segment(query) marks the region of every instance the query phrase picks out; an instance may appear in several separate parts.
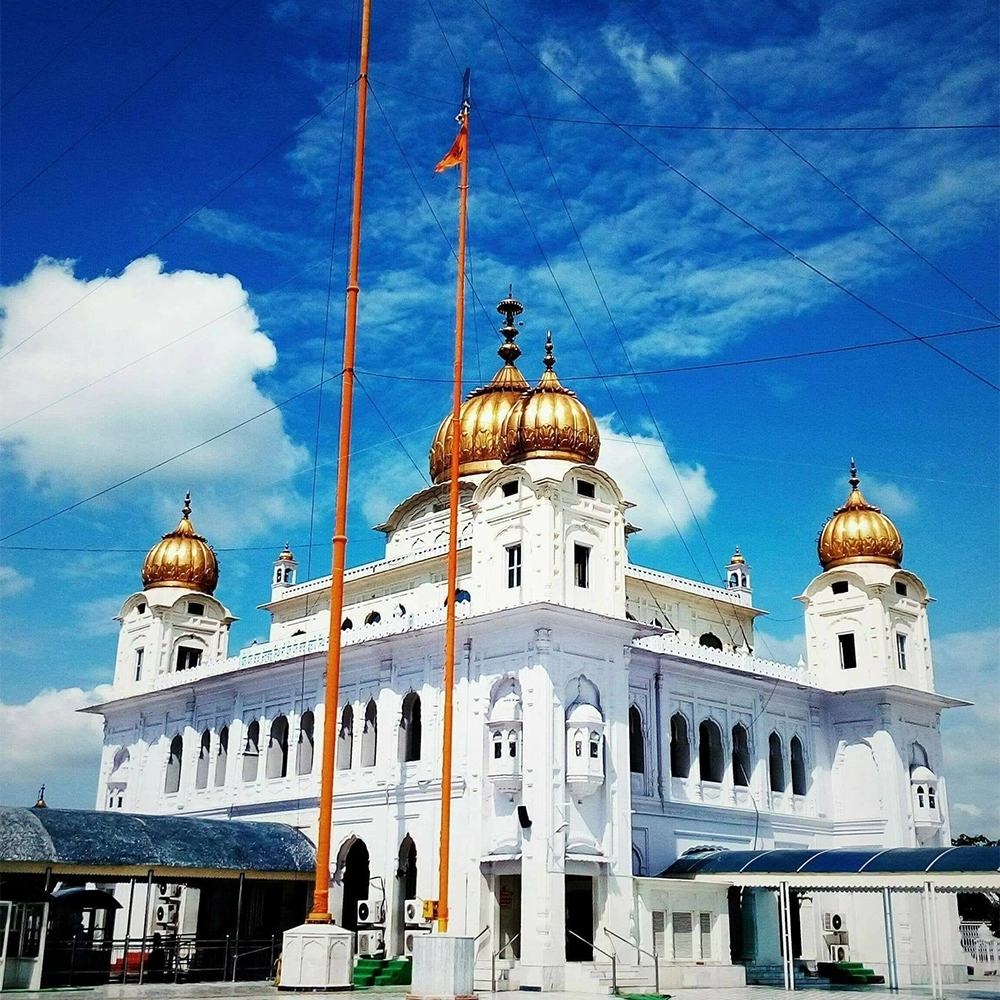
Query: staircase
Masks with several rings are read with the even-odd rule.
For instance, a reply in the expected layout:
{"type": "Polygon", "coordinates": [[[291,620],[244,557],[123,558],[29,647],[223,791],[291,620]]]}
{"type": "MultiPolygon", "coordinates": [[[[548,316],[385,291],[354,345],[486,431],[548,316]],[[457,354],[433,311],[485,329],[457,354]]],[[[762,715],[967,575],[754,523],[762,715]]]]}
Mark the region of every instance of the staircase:
{"type": "MultiPolygon", "coordinates": [[[[566,965],[566,990],[572,992],[612,993],[613,988],[612,974],[610,964],[584,963],[573,962],[566,965]]],[[[617,984],[620,995],[655,995],[655,978],[653,965],[635,966],[619,962],[617,968],[617,984]]]]}
{"type": "Polygon", "coordinates": [[[883,976],[875,974],[873,970],[865,967],[861,962],[838,962],[836,963],[817,963],[817,971],[820,977],[829,979],[831,983],[845,985],[867,985],[884,984],[885,980],[883,976]]]}
{"type": "Polygon", "coordinates": [[[400,959],[386,960],[370,958],[361,958],[356,961],[353,976],[353,984],[355,988],[365,988],[373,986],[408,985],[412,983],[412,962],[408,959],[400,959]]]}

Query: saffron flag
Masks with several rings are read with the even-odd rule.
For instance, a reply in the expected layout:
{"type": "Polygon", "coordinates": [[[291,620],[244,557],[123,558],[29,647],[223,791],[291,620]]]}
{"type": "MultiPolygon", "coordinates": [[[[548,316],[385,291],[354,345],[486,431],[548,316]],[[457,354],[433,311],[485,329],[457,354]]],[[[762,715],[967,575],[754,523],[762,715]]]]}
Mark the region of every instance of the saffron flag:
{"type": "Polygon", "coordinates": [[[460,165],[467,149],[468,139],[468,123],[467,118],[463,120],[461,128],[452,146],[446,155],[435,167],[435,172],[441,172],[453,167],[460,165]]]}

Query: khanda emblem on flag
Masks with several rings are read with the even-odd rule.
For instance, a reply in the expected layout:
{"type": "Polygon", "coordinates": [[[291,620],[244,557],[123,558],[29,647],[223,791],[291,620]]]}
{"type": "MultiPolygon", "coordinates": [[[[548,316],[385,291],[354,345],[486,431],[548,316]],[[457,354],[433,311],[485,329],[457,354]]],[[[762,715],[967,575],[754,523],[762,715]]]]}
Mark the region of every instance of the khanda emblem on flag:
{"type": "Polygon", "coordinates": [[[463,94],[462,109],[457,117],[461,126],[458,134],[452,146],[435,168],[435,172],[442,172],[453,167],[460,166],[468,151],[468,124],[469,110],[471,106],[470,79],[470,69],[466,69],[463,80],[463,94]]]}

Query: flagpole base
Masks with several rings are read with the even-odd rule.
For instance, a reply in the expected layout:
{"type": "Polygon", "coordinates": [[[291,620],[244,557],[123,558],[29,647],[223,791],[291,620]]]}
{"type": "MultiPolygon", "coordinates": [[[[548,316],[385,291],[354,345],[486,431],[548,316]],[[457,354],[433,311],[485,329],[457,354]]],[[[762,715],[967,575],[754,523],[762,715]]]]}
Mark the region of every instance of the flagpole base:
{"type": "Polygon", "coordinates": [[[283,938],[280,990],[321,990],[336,991],[353,989],[354,933],[332,924],[306,922],[285,932],[283,938]]]}
{"type": "Polygon", "coordinates": [[[412,986],[406,1000],[478,1000],[474,987],[474,960],[475,943],[473,937],[434,934],[414,937],[412,986]]]}

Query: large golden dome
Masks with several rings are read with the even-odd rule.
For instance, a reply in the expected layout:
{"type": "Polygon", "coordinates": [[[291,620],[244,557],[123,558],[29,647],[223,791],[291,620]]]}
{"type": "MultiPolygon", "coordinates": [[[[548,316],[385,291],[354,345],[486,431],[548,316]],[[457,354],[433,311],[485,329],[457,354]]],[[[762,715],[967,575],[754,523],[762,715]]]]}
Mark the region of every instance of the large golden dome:
{"type": "Polygon", "coordinates": [[[555,360],[550,332],[546,341],[545,370],[537,386],[528,393],[523,394],[508,414],[503,435],[503,462],[519,462],[531,458],[554,458],[595,465],[600,451],[600,436],[594,417],[574,393],[561,385],[554,370],[555,360]]]}
{"type": "MultiPolygon", "coordinates": [[[[513,362],[522,354],[514,340],[518,332],[513,319],[523,312],[523,307],[512,295],[498,304],[497,311],[506,317],[506,324],[499,330],[506,340],[497,351],[505,363],[489,384],[470,393],[460,409],[460,453],[459,476],[489,472],[499,467],[504,424],[511,407],[530,386],[513,362]]],[[[450,413],[441,423],[433,441],[429,455],[430,471],[433,482],[440,483],[450,478],[452,439],[452,417],[450,413]]]]}
{"type": "Polygon", "coordinates": [[[822,530],[818,543],[819,558],[824,570],[855,563],[874,563],[900,567],[903,551],[903,540],[893,522],[876,507],[868,503],[859,490],[859,481],[855,464],[852,459],[850,484],[852,488],[846,503],[835,511],[822,530]]]}
{"type": "Polygon", "coordinates": [[[205,538],[195,533],[189,517],[191,510],[189,492],[186,497],[181,520],[175,530],[163,535],[161,540],[147,554],[142,570],[143,589],[158,587],[173,587],[191,589],[212,595],[218,583],[219,574],[217,558],[205,538]]]}

